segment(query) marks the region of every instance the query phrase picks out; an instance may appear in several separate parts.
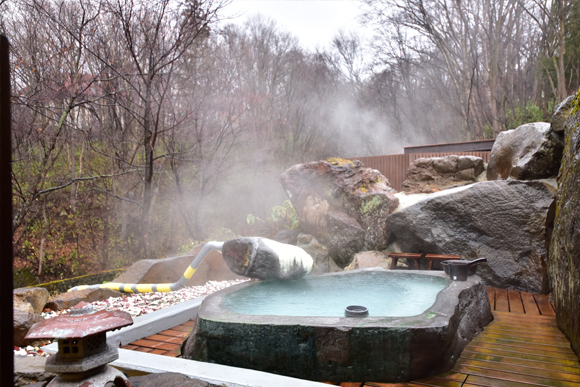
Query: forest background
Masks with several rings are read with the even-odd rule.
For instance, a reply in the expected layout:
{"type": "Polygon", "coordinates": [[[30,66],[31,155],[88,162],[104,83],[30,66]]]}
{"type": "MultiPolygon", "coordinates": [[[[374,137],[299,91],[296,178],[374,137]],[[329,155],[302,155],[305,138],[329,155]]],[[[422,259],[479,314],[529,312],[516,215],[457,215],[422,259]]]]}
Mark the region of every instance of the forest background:
{"type": "Polygon", "coordinates": [[[499,133],[527,122],[548,121],[556,104],[578,89],[580,78],[580,1],[569,0],[368,0],[364,23],[375,32],[371,42],[364,42],[353,32],[339,31],[331,46],[312,51],[302,48],[297,39],[264,17],[255,17],[239,27],[219,20],[228,0],[0,0],[0,29],[11,41],[13,137],[14,237],[16,274],[42,282],[127,266],[139,259],[165,257],[183,253],[202,240],[221,240],[237,235],[272,236],[277,230],[297,226],[297,218],[278,181],[281,172],[293,164],[331,157],[351,157],[401,153],[403,146],[493,138],[499,133]]]}

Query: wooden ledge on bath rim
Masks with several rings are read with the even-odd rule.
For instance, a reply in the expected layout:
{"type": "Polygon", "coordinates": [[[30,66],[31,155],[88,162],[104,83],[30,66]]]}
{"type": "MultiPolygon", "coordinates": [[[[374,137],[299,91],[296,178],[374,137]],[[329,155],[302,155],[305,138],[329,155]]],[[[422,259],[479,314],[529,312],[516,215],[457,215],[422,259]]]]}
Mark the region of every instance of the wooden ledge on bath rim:
{"type": "Polygon", "coordinates": [[[425,255],[426,254],[416,253],[389,253],[388,256],[391,260],[391,265],[389,269],[394,270],[397,264],[399,258],[403,258],[410,259],[414,260],[414,265],[416,270],[420,269],[419,268],[419,259],[425,255]]]}
{"type": "Polygon", "coordinates": [[[387,257],[391,258],[391,263],[390,268],[391,270],[395,269],[399,258],[403,258],[410,259],[414,260],[414,266],[417,271],[419,268],[419,259],[424,258],[428,260],[428,269],[432,271],[433,263],[434,261],[455,260],[461,259],[461,255],[451,255],[433,254],[411,253],[389,253],[387,257]]]}
{"type": "Polygon", "coordinates": [[[425,257],[429,262],[428,267],[429,270],[432,270],[433,263],[436,259],[438,261],[453,260],[460,260],[462,256],[458,255],[452,255],[432,254],[426,254],[425,257]]]}

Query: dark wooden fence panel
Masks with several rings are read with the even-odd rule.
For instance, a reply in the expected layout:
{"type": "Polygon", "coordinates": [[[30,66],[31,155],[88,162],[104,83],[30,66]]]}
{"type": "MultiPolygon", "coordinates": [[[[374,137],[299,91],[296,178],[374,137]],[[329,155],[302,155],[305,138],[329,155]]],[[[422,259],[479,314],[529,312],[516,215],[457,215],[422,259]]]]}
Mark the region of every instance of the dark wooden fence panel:
{"type": "Polygon", "coordinates": [[[402,190],[402,184],[406,177],[406,171],[409,165],[409,154],[399,154],[395,155],[388,155],[352,158],[358,160],[364,163],[365,166],[371,168],[376,169],[384,175],[389,181],[392,187],[398,191],[402,190]]]}
{"type": "Polygon", "coordinates": [[[415,153],[391,155],[375,156],[351,158],[353,160],[360,160],[367,167],[376,169],[384,175],[389,181],[392,187],[398,191],[402,191],[402,184],[406,178],[406,172],[410,164],[415,160],[419,158],[441,157],[448,155],[470,155],[482,158],[485,163],[489,161],[490,151],[470,151],[468,152],[456,152],[434,153],[415,153]]]}

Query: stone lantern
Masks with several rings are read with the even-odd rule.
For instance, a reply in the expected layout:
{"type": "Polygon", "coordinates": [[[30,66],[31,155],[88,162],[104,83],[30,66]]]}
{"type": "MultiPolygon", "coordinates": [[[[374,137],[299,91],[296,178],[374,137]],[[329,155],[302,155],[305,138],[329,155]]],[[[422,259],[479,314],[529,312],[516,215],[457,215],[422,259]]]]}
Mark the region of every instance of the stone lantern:
{"type": "Polygon", "coordinates": [[[106,332],[119,329],[134,323],[129,313],[116,310],[94,312],[92,305],[82,302],[71,309],[70,314],[66,314],[39,322],[32,327],[27,334],[26,339],[56,339],[58,343],[58,352],[47,359],[45,367],[46,371],[58,374],[46,387],[54,387],[69,386],[67,387],[88,386],[100,387],[112,382],[116,386],[130,386],[126,376],[121,372],[106,364],[119,358],[118,349],[106,343],[106,332]]]}

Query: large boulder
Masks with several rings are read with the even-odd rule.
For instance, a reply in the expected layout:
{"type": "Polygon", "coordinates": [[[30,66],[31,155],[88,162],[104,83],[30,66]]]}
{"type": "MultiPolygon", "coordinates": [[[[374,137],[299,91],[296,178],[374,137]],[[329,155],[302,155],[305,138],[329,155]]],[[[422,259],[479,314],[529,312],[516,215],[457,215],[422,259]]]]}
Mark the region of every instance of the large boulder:
{"type": "MultiPolygon", "coordinates": [[[[147,259],[138,261],[129,268],[115,280],[115,282],[124,283],[156,284],[161,283],[173,283],[178,281],[192,262],[203,246],[202,244],[196,246],[187,254],[183,256],[174,257],[159,259],[147,259]]],[[[203,286],[209,281],[221,281],[243,279],[244,277],[237,275],[230,270],[224,260],[221,253],[216,250],[212,250],[206,256],[193,275],[186,284],[188,286],[203,286]]]]}
{"type": "Polygon", "coordinates": [[[49,298],[49,292],[45,288],[37,287],[32,288],[19,288],[13,290],[13,299],[15,303],[18,301],[27,303],[31,305],[33,313],[40,314],[44,309],[45,305],[49,298]]]}
{"type": "Polygon", "coordinates": [[[460,254],[463,259],[470,260],[483,257],[487,258],[488,264],[479,265],[478,273],[489,286],[516,289],[536,293],[548,293],[547,260],[547,249],[551,231],[554,213],[554,190],[543,182],[533,181],[488,181],[435,193],[414,204],[399,210],[388,217],[388,221],[403,251],[411,252],[441,254],[460,254]]]}
{"type": "Polygon", "coordinates": [[[20,347],[24,347],[28,345],[34,345],[38,343],[33,340],[29,340],[25,339],[25,337],[31,327],[36,323],[44,320],[40,315],[20,310],[21,309],[14,309],[13,313],[13,331],[14,345],[20,347]]]}
{"type": "Polygon", "coordinates": [[[551,128],[553,132],[559,133],[565,131],[565,125],[567,121],[571,111],[573,103],[575,100],[575,96],[570,96],[555,107],[554,113],[551,119],[551,128]]]}
{"type": "Polygon", "coordinates": [[[474,183],[479,175],[484,172],[484,163],[482,158],[474,156],[466,156],[448,155],[448,156],[428,158],[420,158],[413,161],[410,165],[407,171],[407,178],[403,183],[403,189],[405,193],[430,193],[474,183]]]}
{"type": "Polygon", "coordinates": [[[385,253],[381,251],[364,251],[356,254],[351,264],[344,269],[346,271],[369,268],[377,267],[381,267],[385,269],[390,269],[391,259],[387,257],[385,253]]]}
{"type": "Polygon", "coordinates": [[[327,248],[318,242],[318,240],[311,235],[300,233],[298,236],[296,245],[301,248],[312,257],[313,261],[312,271],[308,275],[319,275],[334,272],[341,271],[342,269],[338,267],[334,261],[330,256],[327,248]]]}
{"type": "Polygon", "coordinates": [[[580,353],[580,296],[580,155],[580,91],[573,102],[570,116],[566,124],[566,146],[559,175],[560,187],[557,203],[556,215],[550,250],[549,273],[558,325],[570,341],[576,353],[580,353]]]}
{"type": "Polygon", "coordinates": [[[303,232],[310,234],[328,248],[330,255],[337,265],[343,268],[351,262],[355,254],[364,250],[383,250],[388,244],[391,233],[386,217],[398,206],[398,201],[393,195],[396,191],[391,187],[388,179],[376,170],[364,167],[361,162],[338,159],[326,160],[295,165],[284,172],[281,177],[281,182],[298,214],[303,232]]]}
{"type": "Polygon", "coordinates": [[[57,311],[68,309],[81,302],[85,302],[89,303],[104,300],[113,297],[121,297],[121,292],[115,290],[103,288],[98,288],[94,289],[89,288],[81,290],[78,290],[62,293],[50,298],[46,305],[46,307],[52,310],[57,311]]]}
{"type": "Polygon", "coordinates": [[[223,256],[225,261],[232,271],[242,276],[264,280],[276,279],[281,280],[294,280],[302,278],[310,272],[313,265],[313,258],[302,249],[296,246],[282,243],[265,238],[257,237],[242,237],[226,241],[223,246],[222,250],[223,256]]]}
{"type": "Polygon", "coordinates": [[[515,129],[499,133],[491,151],[487,172],[487,180],[505,179],[526,180],[542,179],[556,176],[559,170],[563,147],[563,140],[561,135],[551,130],[551,124],[542,122],[524,124],[515,129]]]}

